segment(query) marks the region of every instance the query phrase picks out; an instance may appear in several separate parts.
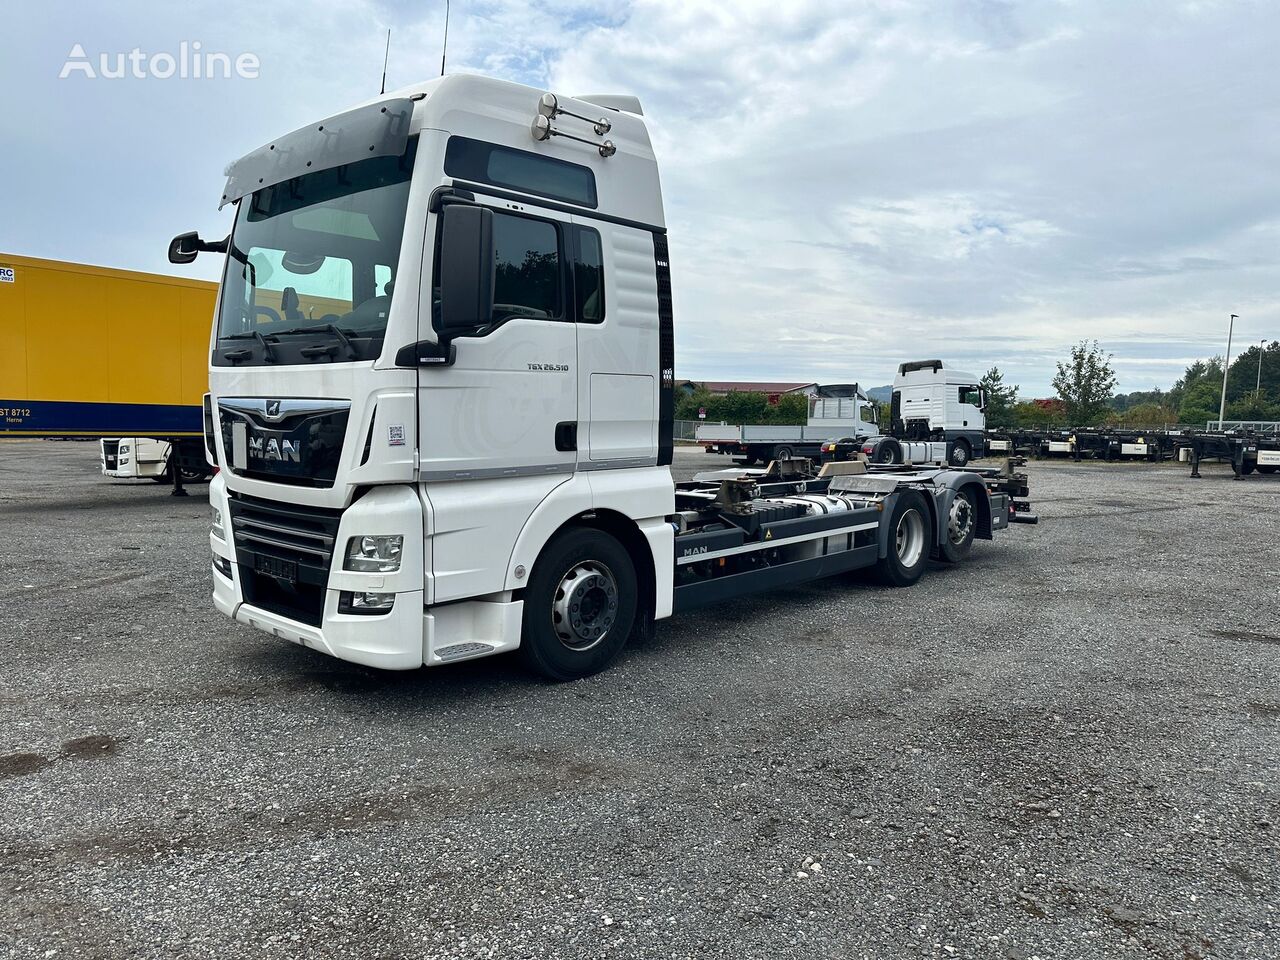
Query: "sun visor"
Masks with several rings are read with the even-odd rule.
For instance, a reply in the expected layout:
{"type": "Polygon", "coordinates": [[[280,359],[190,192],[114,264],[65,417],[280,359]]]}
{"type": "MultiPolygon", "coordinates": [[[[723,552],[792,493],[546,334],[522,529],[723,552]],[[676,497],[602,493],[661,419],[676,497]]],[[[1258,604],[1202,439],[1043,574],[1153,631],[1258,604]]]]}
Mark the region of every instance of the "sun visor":
{"type": "Polygon", "coordinates": [[[413,104],[409,98],[397,98],[360,107],[294,131],[234,161],[225,169],[228,178],[218,209],[260,189],[310,173],[333,168],[373,157],[402,155],[406,149],[413,104]]]}

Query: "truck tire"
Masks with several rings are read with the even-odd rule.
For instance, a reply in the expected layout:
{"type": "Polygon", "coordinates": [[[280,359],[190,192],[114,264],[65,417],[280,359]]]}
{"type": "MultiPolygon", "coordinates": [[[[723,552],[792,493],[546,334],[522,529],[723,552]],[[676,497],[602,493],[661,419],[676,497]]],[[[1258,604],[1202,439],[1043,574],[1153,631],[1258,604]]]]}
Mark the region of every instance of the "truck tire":
{"type": "Polygon", "coordinates": [[[871,458],[871,462],[877,464],[892,464],[902,462],[901,450],[896,441],[889,439],[879,444],[871,458]]]}
{"type": "Polygon", "coordinates": [[[952,501],[948,513],[945,535],[941,539],[938,553],[941,560],[950,563],[957,563],[965,559],[970,553],[975,535],[978,515],[976,495],[972,486],[967,486],[958,491],[952,501]]]}
{"type": "MultiPolygon", "coordinates": [[[[200,482],[208,478],[209,474],[207,469],[187,468],[182,470],[182,479],[184,483],[195,483],[200,482]]],[[[171,466],[167,466],[162,474],[152,477],[153,481],[164,484],[172,484],[171,466]]]]}
{"type": "Polygon", "coordinates": [[[1251,460],[1245,459],[1242,464],[1241,473],[1246,476],[1253,474],[1257,466],[1256,460],[1251,460]]]}
{"type": "Polygon", "coordinates": [[[923,495],[917,490],[907,490],[899,493],[889,520],[888,551],[873,569],[874,578],[885,586],[904,587],[915,583],[923,573],[933,546],[932,528],[929,510],[923,495]]]}
{"type": "Polygon", "coordinates": [[[557,535],[541,552],[525,590],[520,655],[526,666],[548,679],[561,682],[585,677],[603,670],[618,656],[632,630],[637,610],[638,585],[634,567],[626,550],[616,539],[601,531],[585,527],[570,529],[557,535]]]}
{"type": "Polygon", "coordinates": [[[962,438],[953,441],[948,449],[947,459],[948,464],[954,467],[962,467],[967,466],[971,457],[971,449],[967,440],[962,438]]]}
{"type": "Polygon", "coordinates": [[[792,447],[784,445],[775,448],[772,459],[777,460],[783,460],[792,459],[794,455],[792,447]]]}

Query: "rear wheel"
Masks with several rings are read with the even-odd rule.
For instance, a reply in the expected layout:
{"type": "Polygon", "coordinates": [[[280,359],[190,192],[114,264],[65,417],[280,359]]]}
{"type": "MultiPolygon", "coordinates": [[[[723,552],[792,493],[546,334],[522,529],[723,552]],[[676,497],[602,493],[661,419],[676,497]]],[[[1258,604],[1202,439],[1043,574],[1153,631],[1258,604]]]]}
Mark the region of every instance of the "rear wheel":
{"type": "Polygon", "coordinates": [[[898,453],[899,451],[898,445],[893,440],[888,440],[878,445],[870,460],[876,464],[892,464],[899,461],[898,453]]]}
{"type": "Polygon", "coordinates": [[[962,489],[956,493],[949,508],[945,536],[941,539],[939,555],[945,562],[955,563],[965,559],[970,553],[976,530],[977,520],[977,500],[973,487],[969,486],[962,489]]]}
{"type": "Polygon", "coordinates": [[[958,467],[963,467],[967,465],[971,457],[971,449],[967,440],[962,439],[958,439],[952,442],[948,450],[947,457],[948,462],[951,466],[958,467]]]}
{"type": "Polygon", "coordinates": [[[568,681],[593,674],[607,667],[619,655],[634,624],[637,606],[637,581],[631,558],[619,542],[604,532],[586,527],[562,532],[548,544],[537,561],[524,594],[521,656],[528,667],[551,680],[568,681]]]}
{"type": "Polygon", "coordinates": [[[1246,459],[1243,462],[1241,471],[1243,475],[1250,475],[1255,471],[1257,464],[1255,460],[1250,460],[1246,459]]]}
{"type": "Polygon", "coordinates": [[[889,521],[890,525],[887,555],[881,559],[873,570],[875,578],[884,585],[896,587],[908,586],[916,582],[923,574],[933,542],[928,508],[922,494],[914,489],[899,493],[889,521]]]}
{"type": "Polygon", "coordinates": [[[778,460],[787,460],[793,458],[793,449],[788,446],[782,446],[775,449],[773,459],[778,460]]]}

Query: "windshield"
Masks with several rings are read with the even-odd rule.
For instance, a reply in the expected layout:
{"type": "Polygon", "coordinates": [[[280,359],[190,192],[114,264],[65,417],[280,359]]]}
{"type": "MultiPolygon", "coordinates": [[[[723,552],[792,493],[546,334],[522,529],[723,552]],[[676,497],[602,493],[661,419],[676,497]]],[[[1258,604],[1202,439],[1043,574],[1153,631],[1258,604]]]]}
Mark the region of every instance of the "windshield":
{"type": "Polygon", "coordinates": [[[396,279],[416,139],[411,139],[404,156],[375,158],[307,175],[258,191],[240,202],[224,277],[215,363],[267,362],[306,363],[334,360],[372,359],[380,353],[396,279]]]}

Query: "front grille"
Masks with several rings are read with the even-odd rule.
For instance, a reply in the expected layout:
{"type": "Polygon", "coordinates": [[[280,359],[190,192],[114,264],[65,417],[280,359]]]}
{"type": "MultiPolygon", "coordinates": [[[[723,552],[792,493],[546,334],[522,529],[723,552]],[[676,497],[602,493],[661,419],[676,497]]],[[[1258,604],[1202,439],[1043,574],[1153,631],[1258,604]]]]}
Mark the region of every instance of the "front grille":
{"type": "Polygon", "coordinates": [[[226,467],[234,474],[275,483],[328,488],[333,486],[340,462],[351,404],[346,400],[306,399],[225,398],[219,401],[219,414],[224,446],[229,461],[226,467]]]}
{"type": "Polygon", "coordinates": [[[101,440],[104,465],[105,469],[112,470],[116,469],[118,462],[118,454],[119,440],[101,440]]]}
{"type": "Polygon", "coordinates": [[[231,493],[229,506],[233,540],[245,599],[249,604],[313,626],[321,624],[328,574],[333,558],[341,510],[287,504],[231,493]],[[258,571],[260,555],[295,564],[297,581],[283,580],[258,571]]]}

